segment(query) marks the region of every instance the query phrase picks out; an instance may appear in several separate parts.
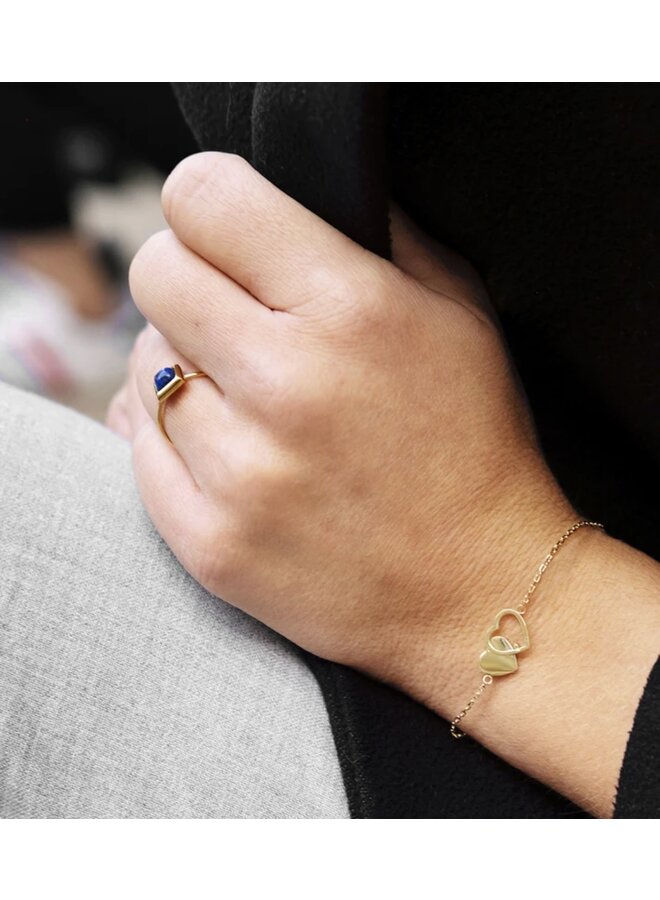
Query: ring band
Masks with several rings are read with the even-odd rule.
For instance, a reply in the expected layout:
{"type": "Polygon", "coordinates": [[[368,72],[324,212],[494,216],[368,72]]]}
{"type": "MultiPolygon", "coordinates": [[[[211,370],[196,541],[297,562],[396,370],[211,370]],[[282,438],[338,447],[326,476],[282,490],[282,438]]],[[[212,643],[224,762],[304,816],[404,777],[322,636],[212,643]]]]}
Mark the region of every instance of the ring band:
{"type": "Polygon", "coordinates": [[[172,395],[192,379],[208,377],[204,372],[193,372],[184,374],[177,363],[172,366],[163,368],[156,373],[153,380],[155,393],[158,400],[158,407],[157,422],[161,432],[168,442],[172,443],[164,425],[164,415],[167,402],[172,395]]]}

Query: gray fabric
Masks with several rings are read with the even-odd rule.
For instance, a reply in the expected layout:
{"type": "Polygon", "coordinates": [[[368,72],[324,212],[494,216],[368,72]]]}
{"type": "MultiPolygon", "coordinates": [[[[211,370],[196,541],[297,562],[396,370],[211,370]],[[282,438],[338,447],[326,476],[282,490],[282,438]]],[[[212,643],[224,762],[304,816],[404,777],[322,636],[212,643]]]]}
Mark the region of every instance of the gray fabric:
{"type": "Polygon", "coordinates": [[[335,750],[322,697],[313,676],[286,642],[253,620],[207,594],[181,568],[149,524],[133,486],[128,447],[101,426],[63,408],[0,385],[0,816],[5,817],[346,817],[348,812],[335,750]]]}

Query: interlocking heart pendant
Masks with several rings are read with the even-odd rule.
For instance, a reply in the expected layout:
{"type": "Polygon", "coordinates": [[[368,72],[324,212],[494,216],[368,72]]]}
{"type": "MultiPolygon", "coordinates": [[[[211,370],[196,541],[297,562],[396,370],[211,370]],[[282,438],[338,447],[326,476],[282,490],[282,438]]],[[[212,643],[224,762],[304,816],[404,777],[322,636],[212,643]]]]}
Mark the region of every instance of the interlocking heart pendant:
{"type": "Polygon", "coordinates": [[[530,643],[527,626],[521,613],[514,609],[507,608],[500,611],[497,615],[492,626],[487,630],[484,640],[486,646],[480,657],[480,664],[482,671],[491,676],[499,676],[509,674],[517,670],[518,666],[517,655],[529,649],[530,643]],[[515,645],[502,635],[496,634],[500,628],[501,620],[506,616],[511,616],[516,619],[520,628],[520,639],[515,645]]]}

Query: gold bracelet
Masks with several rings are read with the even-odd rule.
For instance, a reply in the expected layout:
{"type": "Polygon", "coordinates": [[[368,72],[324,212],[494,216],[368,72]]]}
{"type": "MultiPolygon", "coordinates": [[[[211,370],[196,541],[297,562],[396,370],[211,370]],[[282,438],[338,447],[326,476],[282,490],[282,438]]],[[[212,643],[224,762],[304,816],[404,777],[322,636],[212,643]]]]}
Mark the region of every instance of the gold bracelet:
{"type": "Polygon", "coordinates": [[[484,637],[484,648],[480,655],[480,667],[484,673],[481,684],[465,706],[451,722],[450,730],[453,738],[462,739],[466,734],[457,727],[489,685],[493,683],[493,678],[509,674],[516,671],[518,667],[517,655],[531,648],[528,630],[524,617],[531,598],[547,568],[560,549],[575,532],[584,527],[605,528],[601,523],[583,520],[572,525],[557,541],[541,564],[520,605],[516,608],[507,608],[500,610],[484,637]],[[513,617],[518,623],[520,630],[520,640],[512,643],[503,635],[499,633],[501,621],[506,617],[513,617]]]}

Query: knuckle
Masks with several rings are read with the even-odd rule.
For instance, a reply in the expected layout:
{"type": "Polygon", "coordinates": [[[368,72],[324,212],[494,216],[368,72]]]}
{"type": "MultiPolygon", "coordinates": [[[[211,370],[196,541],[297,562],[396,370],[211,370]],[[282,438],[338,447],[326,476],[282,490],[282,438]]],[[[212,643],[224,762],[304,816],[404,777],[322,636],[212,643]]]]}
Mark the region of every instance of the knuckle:
{"type": "Polygon", "coordinates": [[[354,314],[359,322],[364,322],[367,326],[373,324],[379,326],[391,320],[392,310],[390,301],[393,293],[393,286],[388,275],[381,267],[378,260],[377,263],[362,268],[357,279],[357,289],[361,302],[355,303],[353,307],[354,314]]]}
{"type": "Polygon", "coordinates": [[[256,408],[262,412],[268,420],[275,420],[283,404],[289,403],[290,393],[295,392],[297,384],[304,383],[308,375],[303,359],[288,342],[281,345],[267,347],[256,345],[244,348],[243,360],[250,377],[250,392],[256,408]]]}
{"type": "Polygon", "coordinates": [[[331,304],[348,300],[351,294],[350,275],[345,271],[340,273],[330,265],[319,264],[308,268],[305,278],[307,289],[311,297],[320,302],[331,304]]]}
{"type": "Polygon", "coordinates": [[[142,364],[148,344],[148,331],[144,327],[138,334],[135,339],[129,355],[128,366],[129,376],[135,376],[142,364]]]}
{"type": "Polygon", "coordinates": [[[170,221],[176,215],[182,204],[195,197],[199,191],[207,183],[212,163],[207,153],[198,153],[185,158],[174,168],[164,183],[161,194],[161,203],[165,216],[170,221]]]}
{"type": "Polygon", "coordinates": [[[136,301],[149,297],[149,287],[154,284],[155,278],[161,270],[163,263],[168,257],[174,237],[170,229],[165,229],[151,235],[140,247],[133,258],[130,266],[128,275],[130,292],[136,301]]]}
{"type": "Polygon", "coordinates": [[[399,284],[386,273],[376,270],[364,281],[362,297],[363,302],[356,304],[352,314],[352,327],[357,339],[381,346],[389,346],[400,342],[409,328],[414,309],[409,290],[402,291],[399,284]]]}
{"type": "Polygon", "coordinates": [[[198,581],[213,592],[219,594],[232,591],[234,585],[240,577],[242,568],[243,549],[233,529],[222,523],[216,517],[210,516],[206,519],[196,523],[186,543],[185,556],[182,560],[184,565],[198,581]]]}
{"type": "Polygon", "coordinates": [[[127,415],[126,392],[124,387],[115,394],[110,403],[107,411],[105,421],[107,426],[112,430],[119,433],[123,433],[124,429],[124,425],[127,415]]]}
{"type": "Polygon", "coordinates": [[[307,480],[301,463],[295,454],[269,442],[259,441],[259,447],[252,445],[243,453],[236,447],[236,457],[230,463],[230,486],[227,498],[228,517],[232,523],[230,543],[234,551],[230,558],[252,559],[259,548],[264,546],[281,527],[285,527],[283,520],[305,486],[307,480]]]}
{"type": "Polygon", "coordinates": [[[149,339],[149,329],[146,325],[138,334],[134,343],[132,352],[134,356],[137,356],[145,350],[149,339]]]}
{"type": "Polygon", "coordinates": [[[328,380],[324,366],[320,363],[314,365],[308,360],[292,360],[270,369],[261,375],[259,401],[261,408],[275,432],[284,435],[294,434],[300,431],[311,429],[325,406],[323,396],[328,387],[328,380]]]}
{"type": "MultiPolygon", "coordinates": [[[[138,392],[147,411],[152,415],[157,404],[152,385],[153,373],[163,366],[162,360],[169,358],[170,354],[159,333],[152,326],[148,326],[140,332],[135,341],[130,355],[128,364],[129,378],[133,379],[137,387],[138,392]]],[[[173,415],[179,412],[176,408],[170,411],[173,415]]]]}
{"type": "Polygon", "coordinates": [[[267,514],[268,508],[284,488],[287,479],[282,467],[277,464],[272,456],[265,458],[260,458],[253,452],[243,454],[239,460],[235,460],[233,468],[233,494],[237,513],[243,526],[248,526],[257,521],[261,521],[267,514]]]}
{"type": "Polygon", "coordinates": [[[361,283],[359,271],[351,266],[348,259],[343,268],[327,264],[319,264],[306,268],[304,289],[305,300],[313,304],[315,312],[314,320],[320,318],[325,324],[340,323],[364,300],[365,286],[361,283]]]}
{"type": "Polygon", "coordinates": [[[247,181],[254,177],[254,171],[246,160],[234,154],[207,151],[189,156],[178,164],[164,184],[161,197],[163,211],[168,221],[175,222],[185,217],[188,211],[220,202],[223,196],[229,196],[233,193],[245,191],[247,181]]]}
{"type": "Polygon", "coordinates": [[[393,288],[377,261],[366,260],[361,256],[355,258],[338,273],[330,268],[317,267],[309,276],[307,284],[310,296],[321,319],[332,330],[361,337],[373,327],[379,328],[388,322],[390,313],[388,298],[393,288]]]}

